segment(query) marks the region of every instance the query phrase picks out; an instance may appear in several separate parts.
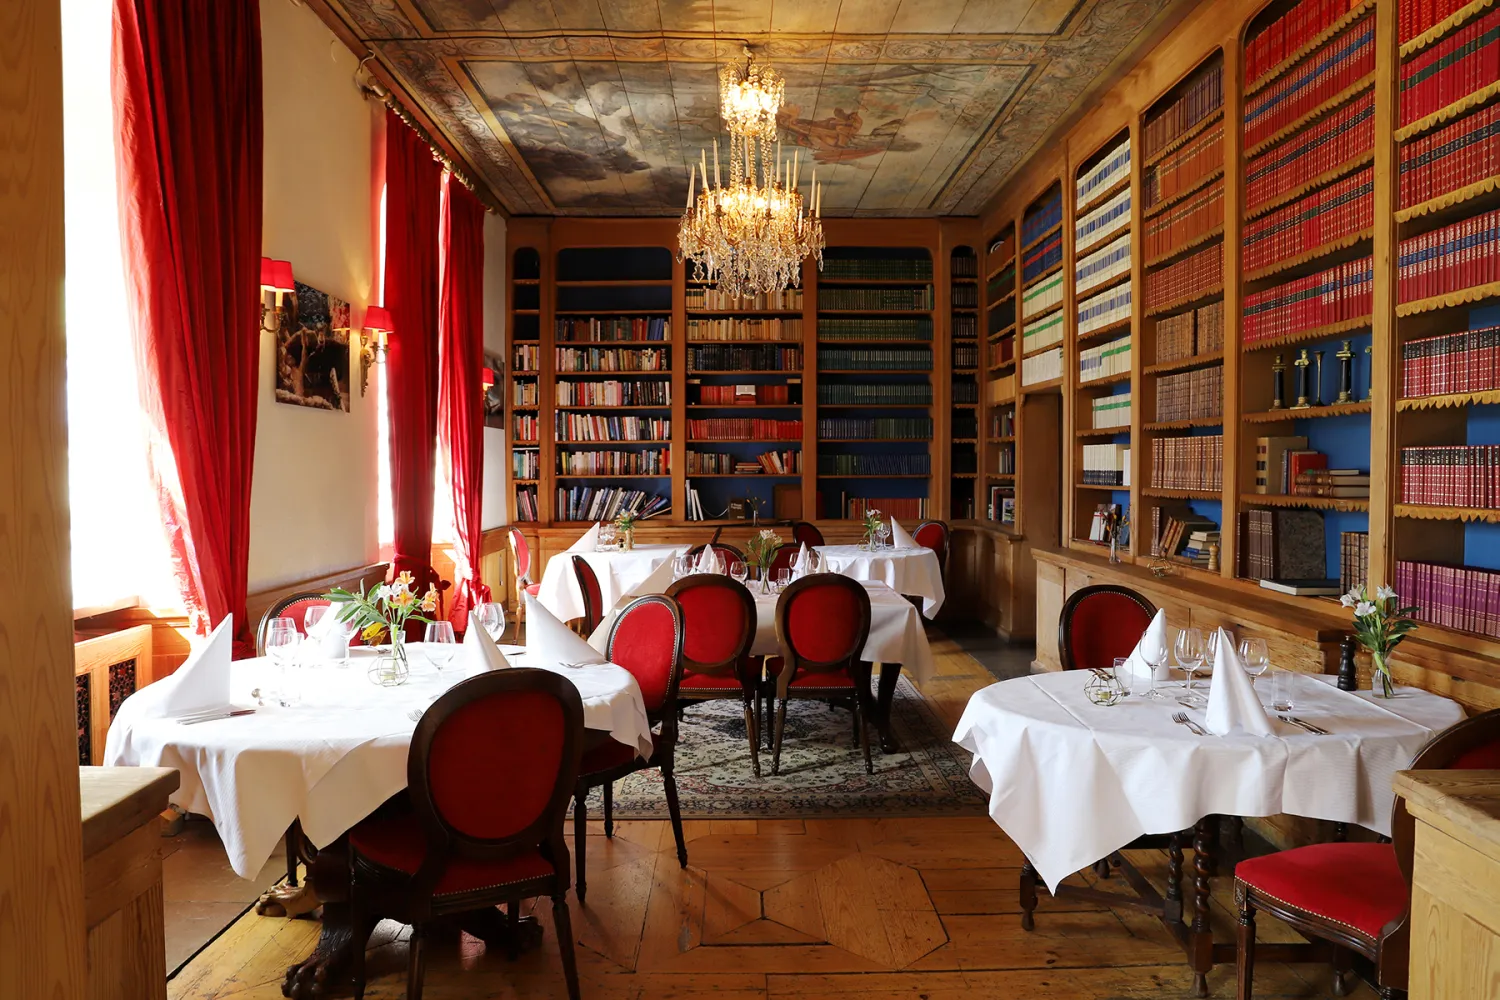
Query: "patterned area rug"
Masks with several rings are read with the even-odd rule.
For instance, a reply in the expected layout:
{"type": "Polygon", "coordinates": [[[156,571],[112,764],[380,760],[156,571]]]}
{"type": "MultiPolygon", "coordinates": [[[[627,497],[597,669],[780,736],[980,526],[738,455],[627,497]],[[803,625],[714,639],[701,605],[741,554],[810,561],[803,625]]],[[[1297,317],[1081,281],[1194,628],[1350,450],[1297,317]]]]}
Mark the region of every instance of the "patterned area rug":
{"type": "MultiPolygon", "coordinates": [[[[866,774],[861,751],[854,744],[851,712],[814,701],[792,701],[788,707],[780,774],[772,777],[770,751],[761,752],[762,778],[754,777],[739,699],[694,704],[680,725],[676,772],[682,816],[686,819],[856,818],[985,815],[985,796],[968,778],[970,756],[950,740],[951,734],[905,677],[901,678],[892,706],[893,730],[904,752],[882,755],[872,729],[870,745],[875,774],[866,774]]],[[[638,772],[615,784],[613,798],[616,819],[666,819],[667,813],[659,771],[638,772]]],[[[589,802],[589,819],[602,819],[602,793],[596,789],[589,802]]]]}

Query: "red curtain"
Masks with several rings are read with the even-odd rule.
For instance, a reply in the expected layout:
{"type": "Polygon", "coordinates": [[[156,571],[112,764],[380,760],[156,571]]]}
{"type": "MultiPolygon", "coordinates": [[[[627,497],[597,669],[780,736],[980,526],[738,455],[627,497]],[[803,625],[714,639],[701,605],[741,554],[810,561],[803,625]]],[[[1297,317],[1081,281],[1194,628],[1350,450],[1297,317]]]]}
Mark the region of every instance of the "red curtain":
{"type": "Polygon", "coordinates": [[[441,282],[439,328],[439,372],[438,437],[451,476],[455,561],[455,591],[449,617],[459,632],[466,626],[469,608],[491,599],[489,589],[479,577],[483,465],[483,336],[482,305],[484,209],[478,199],[450,174],[444,174],[441,229],[441,282]]]}
{"type": "Polygon", "coordinates": [[[394,546],[392,573],[412,572],[420,589],[435,581],[431,564],[438,379],[439,228],[441,169],[427,144],[392,111],[387,110],[385,151],[386,209],[384,303],[393,318],[386,365],[394,546]]]}
{"type": "Polygon", "coordinates": [[[262,75],[258,3],[185,4],[168,0],[115,0],[112,64],[117,170],[124,266],[135,340],[143,411],[148,421],[152,467],[176,575],[186,609],[200,634],[233,612],[241,651],[251,631],[245,615],[248,574],[249,516],[258,391],[262,206],[262,75]]]}

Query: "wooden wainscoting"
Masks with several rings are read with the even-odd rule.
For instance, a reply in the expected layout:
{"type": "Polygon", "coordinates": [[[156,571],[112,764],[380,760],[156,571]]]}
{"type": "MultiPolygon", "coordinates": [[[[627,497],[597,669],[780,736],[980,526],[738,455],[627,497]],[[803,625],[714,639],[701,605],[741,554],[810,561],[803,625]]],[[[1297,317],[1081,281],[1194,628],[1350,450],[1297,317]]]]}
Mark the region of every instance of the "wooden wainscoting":
{"type": "Polygon", "coordinates": [[[105,741],[109,726],[121,701],[152,680],[154,628],[149,624],[143,624],[99,637],[75,642],[74,649],[78,723],[79,765],[98,765],[102,762],[105,741]]]}

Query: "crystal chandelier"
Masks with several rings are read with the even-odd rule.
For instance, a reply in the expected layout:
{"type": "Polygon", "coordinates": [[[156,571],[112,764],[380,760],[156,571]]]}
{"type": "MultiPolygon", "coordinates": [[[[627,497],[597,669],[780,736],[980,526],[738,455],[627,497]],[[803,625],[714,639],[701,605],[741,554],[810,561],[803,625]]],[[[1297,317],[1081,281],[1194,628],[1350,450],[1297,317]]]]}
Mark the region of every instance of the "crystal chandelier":
{"type": "Polygon", "coordinates": [[[692,170],[685,214],[679,228],[679,257],[693,261],[693,280],[715,282],[720,291],[735,298],[774,292],[799,285],[803,260],[812,255],[821,267],[824,241],[820,217],[821,190],[814,169],[807,199],[798,190],[801,170],[800,151],[785,161],[776,140],[777,116],[783,97],[783,83],[776,71],[758,67],[747,48],[744,72],[731,65],[721,70],[721,116],[728,132],[727,183],[722,180],[719,145],[715,139],[711,184],[705,152],[692,170]]]}

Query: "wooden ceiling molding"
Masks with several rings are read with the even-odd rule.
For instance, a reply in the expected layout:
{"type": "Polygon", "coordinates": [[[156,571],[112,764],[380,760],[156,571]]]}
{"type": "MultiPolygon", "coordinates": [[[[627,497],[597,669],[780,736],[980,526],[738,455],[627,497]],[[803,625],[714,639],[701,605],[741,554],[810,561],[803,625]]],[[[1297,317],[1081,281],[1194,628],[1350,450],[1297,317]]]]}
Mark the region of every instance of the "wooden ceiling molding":
{"type": "Polygon", "coordinates": [[[823,208],[828,216],[919,217],[975,215],[1018,166],[1166,20],[1195,0],[478,0],[476,0],[320,0],[315,6],[350,48],[375,54],[382,68],[511,215],[671,216],[686,202],[689,167],[719,135],[717,66],[740,58],[746,44],[784,76],[786,95],[780,122],[785,152],[797,148],[825,186],[823,208]]]}

